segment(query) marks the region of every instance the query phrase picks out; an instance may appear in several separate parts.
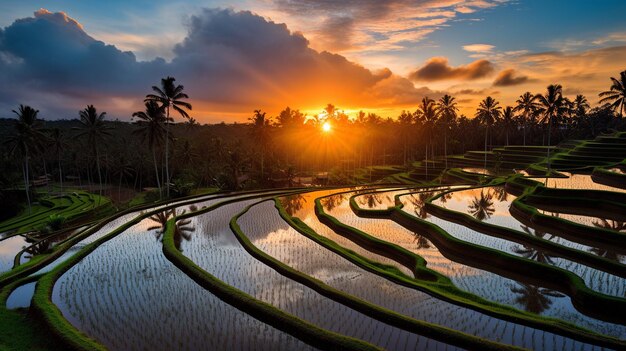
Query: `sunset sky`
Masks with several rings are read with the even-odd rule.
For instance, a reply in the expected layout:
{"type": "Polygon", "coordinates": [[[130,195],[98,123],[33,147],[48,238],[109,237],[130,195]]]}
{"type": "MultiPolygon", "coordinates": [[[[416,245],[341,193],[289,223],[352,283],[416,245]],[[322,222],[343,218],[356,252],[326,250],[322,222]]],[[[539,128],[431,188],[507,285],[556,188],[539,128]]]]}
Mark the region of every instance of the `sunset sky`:
{"type": "Polygon", "coordinates": [[[549,83],[563,84],[565,95],[585,94],[594,106],[597,102],[597,93],[610,87],[609,78],[626,69],[626,1],[460,0],[355,0],[169,1],[151,0],[129,1],[61,0],[39,1],[2,0],[0,8],[0,117],[8,117],[20,103],[33,105],[45,119],[76,118],[79,110],[89,103],[108,113],[109,117],[128,120],[132,112],[142,109],[143,96],[163,77],[171,75],[184,85],[194,107],[191,115],[202,123],[246,121],[254,109],[263,109],[273,116],[287,105],[314,114],[330,102],[351,114],[361,109],[395,117],[404,109],[413,111],[422,97],[426,95],[436,99],[445,93],[454,94],[466,115],[472,117],[478,101],[490,94],[505,106],[511,104],[525,91],[542,92],[549,83]]]}

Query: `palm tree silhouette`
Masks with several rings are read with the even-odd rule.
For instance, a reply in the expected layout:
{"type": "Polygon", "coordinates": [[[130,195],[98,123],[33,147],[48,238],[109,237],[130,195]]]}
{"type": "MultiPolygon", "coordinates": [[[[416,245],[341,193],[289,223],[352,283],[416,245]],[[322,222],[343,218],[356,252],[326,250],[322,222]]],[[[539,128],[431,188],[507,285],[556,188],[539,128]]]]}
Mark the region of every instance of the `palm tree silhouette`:
{"type": "Polygon", "coordinates": [[[575,98],[573,102],[574,106],[574,109],[577,116],[583,116],[587,113],[586,112],[590,107],[589,103],[587,99],[584,95],[578,94],[575,98]]]}
{"type": "Polygon", "coordinates": [[[602,104],[608,103],[613,110],[617,113],[619,112],[620,118],[623,118],[624,112],[626,108],[626,70],[621,72],[619,79],[611,77],[612,84],[609,90],[600,93],[599,96],[600,98],[599,103],[602,104]]]}
{"type": "Polygon", "coordinates": [[[494,196],[488,191],[481,190],[480,196],[473,198],[468,207],[468,212],[474,217],[480,221],[490,218],[495,211],[494,204],[492,200],[494,196]]]}
{"type": "Polygon", "coordinates": [[[32,154],[41,150],[46,137],[41,130],[41,121],[37,117],[39,111],[34,109],[30,106],[20,105],[18,111],[11,111],[16,114],[18,118],[15,122],[15,134],[9,136],[5,142],[9,147],[10,154],[20,154],[23,159],[23,173],[26,196],[30,215],[31,211],[30,186],[30,178],[29,159],[32,154]]]}
{"type": "MultiPolygon", "coordinates": [[[[547,255],[544,251],[540,250],[535,247],[523,245],[521,247],[516,245],[513,248],[513,252],[514,252],[522,256],[522,257],[546,264],[553,264],[552,256],[547,255]]],[[[548,235],[550,236],[545,240],[550,240],[555,236],[546,232],[531,228],[525,225],[521,225],[522,230],[527,234],[538,238],[542,239],[548,235]]]]}
{"type": "Polygon", "coordinates": [[[141,135],[143,142],[148,141],[148,146],[152,152],[155,175],[160,197],[162,199],[162,189],[159,177],[156,154],[156,148],[160,145],[167,134],[164,125],[167,119],[165,115],[165,109],[159,106],[157,101],[145,101],[145,111],[138,111],[132,114],[132,117],[140,119],[134,123],[140,127],[132,132],[133,135],[141,135]]]}
{"type": "Polygon", "coordinates": [[[437,105],[438,113],[440,117],[439,121],[444,130],[444,157],[447,169],[447,134],[451,124],[453,123],[457,116],[457,112],[459,111],[455,98],[447,94],[441,97],[437,105]]]}
{"type": "Polygon", "coordinates": [[[484,167],[486,170],[487,158],[487,136],[489,131],[489,127],[499,120],[501,113],[502,108],[499,106],[499,102],[489,96],[482,101],[481,101],[478,108],[475,116],[480,122],[486,126],[485,136],[484,151],[484,167]]]}
{"type": "Polygon", "coordinates": [[[512,107],[508,106],[503,110],[502,117],[502,122],[504,127],[506,139],[506,144],[508,147],[509,143],[509,132],[513,124],[514,115],[514,111],[512,107]]]}
{"type": "Polygon", "coordinates": [[[98,113],[96,108],[92,105],[88,105],[84,110],[79,111],[80,121],[81,126],[72,129],[79,130],[77,137],[86,137],[88,145],[92,150],[93,157],[95,158],[98,175],[99,185],[99,192],[102,196],[102,179],[100,163],[99,150],[98,146],[103,140],[105,136],[110,136],[109,130],[113,129],[105,125],[104,120],[106,112],[98,113]]]}
{"type": "Polygon", "coordinates": [[[552,124],[557,121],[565,111],[566,108],[562,94],[562,85],[548,85],[546,95],[537,94],[537,99],[540,105],[537,112],[543,115],[543,119],[539,122],[543,124],[548,123],[548,139],[547,158],[548,172],[550,172],[550,140],[551,136],[552,124]]]}
{"type": "Polygon", "coordinates": [[[525,310],[532,313],[539,314],[551,307],[552,301],[549,297],[560,298],[566,296],[556,291],[535,286],[530,284],[518,283],[521,287],[512,287],[510,288],[513,293],[520,294],[521,296],[515,298],[516,302],[522,305],[525,310]]]}
{"type": "Polygon", "coordinates": [[[169,124],[174,120],[170,116],[170,107],[176,111],[183,117],[190,120],[189,114],[184,109],[192,110],[192,105],[182,100],[190,98],[183,91],[185,86],[181,85],[174,85],[175,78],[168,76],[168,77],[161,79],[161,88],[152,85],[152,90],[157,94],[150,94],[146,95],[145,102],[152,101],[159,103],[166,112],[166,125],[165,148],[166,188],[166,195],[169,199],[170,193],[170,183],[169,160],[169,124]]]}
{"type": "Polygon", "coordinates": [[[428,144],[430,144],[432,154],[434,154],[432,143],[432,136],[435,123],[439,115],[439,112],[435,103],[435,101],[426,96],[421,101],[421,103],[415,113],[416,122],[420,123],[422,124],[424,133],[427,135],[426,158],[426,172],[428,172],[428,144]]]}
{"type": "MultiPolygon", "coordinates": [[[[152,230],[156,230],[155,235],[156,239],[161,241],[166,229],[167,222],[172,218],[181,216],[187,212],[183,209],[180,213],[175,208],[157,213],[148,218],[158,224],[147,228],[148,231],[152,230]]],[[[176,248],[181,251],[181,246],[182,240],[189,241],[191,238],[195,228],[189,225],[191,223],[191,219],[184,219],[175,221],[174,234],[174,243],[176,248]]]]}
{"type": "Polygon", "coordinates": [[[50,145],[56,154],[57,155],[57,159],[59,171],[59,178],[61,190],[63,190],[63,176],[61,160],[61,155],[64,150],[68,145],[63,134],[59,128],[53,128],[50,132],[50,137],[51,145],[50,145]]]}
{"type": "Polygon", "coordinates": [[[537,102],[536,103],[537,96],[530,93],[530,92],[526,92],[521,95],[516,102],[517,106],[513,109],[516,112],[522,111],[523,125],[523,145],[526,146],[526,127],[529,121],[534,125],[535,121],[536,112],[539,106],[537,102]]]}
{"type": "Polygon", "coordinates": [[[250,123],[251,122],[252,126],[251,135],[256,139],[259,144],[261,151],[260,169],[261,175],[261,179],[264,179],[264,162],[266,149],[270,139],[271,118],[266,117],[266,112],[262,112],[261,110],[255,110],[253,117],[249,118],[250,123]]]}

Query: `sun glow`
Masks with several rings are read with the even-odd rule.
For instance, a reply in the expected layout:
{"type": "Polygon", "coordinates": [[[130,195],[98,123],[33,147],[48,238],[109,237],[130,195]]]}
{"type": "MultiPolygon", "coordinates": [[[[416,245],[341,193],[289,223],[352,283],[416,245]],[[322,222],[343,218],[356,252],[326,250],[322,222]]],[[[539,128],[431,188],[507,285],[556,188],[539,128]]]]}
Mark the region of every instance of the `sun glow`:
{"type": "Polygon", "coordinates": [[[322,130],[325,132],[330,132],[332,127],[330,123],[328,122],[324,122],[322,126],[322,130]]]}

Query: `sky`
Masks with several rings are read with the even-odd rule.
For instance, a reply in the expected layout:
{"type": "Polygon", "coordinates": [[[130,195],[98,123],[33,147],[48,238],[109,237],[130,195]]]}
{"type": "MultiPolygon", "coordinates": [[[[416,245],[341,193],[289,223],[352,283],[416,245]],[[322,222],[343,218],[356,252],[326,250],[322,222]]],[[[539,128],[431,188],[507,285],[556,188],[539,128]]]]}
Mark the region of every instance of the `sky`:
{"type": "Polygon", "coordinates": [[[472,118],[478,102],[490,94],[504,106],[513,105],[522,92],[542,93],[548,84],[563,84],[565,96],[586,95],[593,106],[597,104],[597,94],[610,86],[610,79],[626,69],[626,1],[620,0],[441,0],[248,0],[132,1],[60,0],[40,1],[2,0],[0,8],[0,117],[11,117],[11,111],[23,103],[37,108],[44,119],[76,118],[79,110],[91,103],[110,117],[128,121],[133,112],[143,109],[143,97],[165,76],[172,76],[185,87],[193,107],[191,114],[200,123],[245,122],[256,108],[274,115],[287,106],[315,115],[329,102],[351,115],[361,110],[395,118],[402,110],[414,111],[424,96],[436,99],[447,93],[456,97],[462,113],[472,118]]]}

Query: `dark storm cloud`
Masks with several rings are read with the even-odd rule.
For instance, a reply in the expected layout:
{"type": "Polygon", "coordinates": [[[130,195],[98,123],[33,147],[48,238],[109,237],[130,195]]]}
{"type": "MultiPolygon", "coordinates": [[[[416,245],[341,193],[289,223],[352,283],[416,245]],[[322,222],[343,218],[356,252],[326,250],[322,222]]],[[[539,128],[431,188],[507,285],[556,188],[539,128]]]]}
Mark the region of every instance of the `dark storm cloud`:
{"type": "MultiPolygon", "coordinates": [[[[235,12],[231,10],[205,9],[189,19],[187,37],[174,48],[174,59],[169,63],[159,58],[149,62],[137,61],[133,53],[125,52],[90,37],[80,24],[63,13],[53,13],[43,10],[36,12],[34,17],[17,20],[0,32],[0,78],[7,83],[0,88],[0,106],[31,102],[43,111],[74,111],[88,103],[118,104],[118,110],[129,114],[132,108],[140,108],[142,98],[161,77],[173,74],[199,104],[238,106],[245,105],[245,109],[282,107],[286,104],[322,104],[329,101],[346,104],[360,103],[367,98],[384,95],[376,90],[383,86],[405,86],[407,90],[402,93],[402,101],[418,101],[423,95],[425,89],[416,89],[404,78],[392,75],[390,71],[373,72],[338,55],[311,49],[307,40],[300,33],[291,33],[285,25],[271,22],[250,12],[235,12]],[[13,90],[13,94],[4,94],[9,89],[13,90]],[[37,101],[48,105],[44,106],[37,105],[37,101]]],[[[386,95],[384,101],[367,101],[371,106],[393,100],[386,95]]]]}
{"type": "Polygon", "coordinates": [[[410,79],[416,81],[435,81],[455,79],[460,80],[473,80],[485,77],[486,76],[493,72],[494,68],[491,62],[483,59],[472,62],[466,65],[462,65],[455,67],[449,65],[447,57],[434,57],[426,61],[424,65],[408,75],[410,79]]]}

